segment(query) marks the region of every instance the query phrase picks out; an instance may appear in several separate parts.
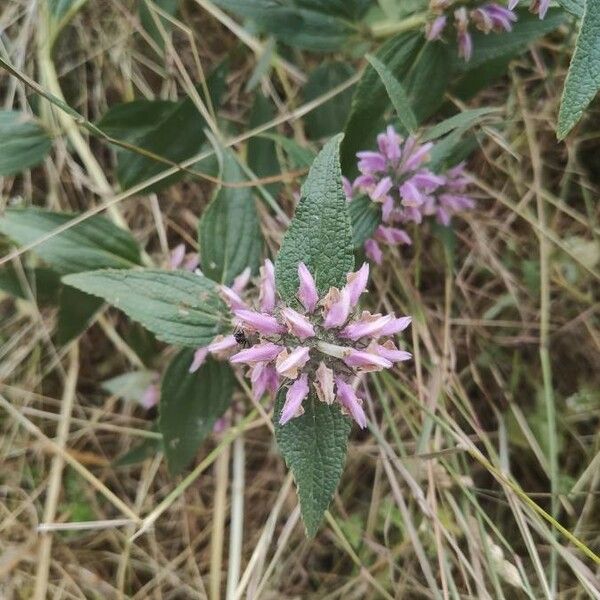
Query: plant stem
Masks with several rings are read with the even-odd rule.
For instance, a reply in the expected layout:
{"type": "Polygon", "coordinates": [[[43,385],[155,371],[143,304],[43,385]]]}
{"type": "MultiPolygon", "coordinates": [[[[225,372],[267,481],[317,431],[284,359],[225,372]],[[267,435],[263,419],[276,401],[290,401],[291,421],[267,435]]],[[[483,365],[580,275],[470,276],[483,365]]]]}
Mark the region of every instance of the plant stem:
{"type": "Polygon", "coordinates": [[[387,20],[378,23],[374,23],[370,28],[370,33],[373,38],[378,39],[389,37],[396,34],[420,28],[421,26],[425,24],[429,13],[427,12],[420,13],[417,13],[399,21],[391,22],[387,20]]]}

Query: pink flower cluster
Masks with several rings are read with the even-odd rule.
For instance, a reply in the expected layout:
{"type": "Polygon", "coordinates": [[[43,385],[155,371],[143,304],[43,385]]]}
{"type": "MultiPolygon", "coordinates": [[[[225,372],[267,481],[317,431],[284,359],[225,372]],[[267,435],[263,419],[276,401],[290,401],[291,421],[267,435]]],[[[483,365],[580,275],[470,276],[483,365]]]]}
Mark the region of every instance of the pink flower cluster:
{"type": "Polygon", "coordinates": [[[464,162],[440,174],[434,173],[426,167],[432,143],[419,143],[413,135],[404,140],[390,125],[385,132],[378,135],[378,151],[364,151],[357,153],[360,175],[352,182],[344,179],[344,190],[349,201],[359,194],[366,194],[372,201],[381,205],[381,223],[376,230],[373,237],[365,242],[365,252],[370,259],[380,265],[382,258],[380,243],[391,245],[411,244],[411,239],[407,232],[398,226],[408,223],[421,223],[426,216],[434,216],[442,225],[448,225],[453,214],[475,207],[473,199],[465,194],[470,180],[466,175],[464,162]]]}
{"type": "MultiPolygon", "coordinates": [[[[459,56],[466,61],[470,60],[473,50],[473,41],[469,28],[471,22],[478,29],[486,34],[493,32],[508,32],[512,30],[512,26],[517,20],[517,16],[514,11],[520,0],[509,0],[507,8],[496,3],[487,3],[477,8],[469,10],[464,5],[454,8],[453,12],[454,22],[454,28],[457,38],[459,56]]],[[[454,0],[430,0],[430,8],[435,18],[426,25],[426,36],[428,40],[440,39],[448,24],[448,16],[444,13],[454,4],[454,0]]],[[[544,18],[549,7],[550,0],[531,0],[530,10],[539,15],[540,19],[544,18]]]]}
{"type": "Polygon", "coordinates": [[[366,417],[353,384],[360,373],[390,368],[397,362],[408,360],[411,356],[408,352],[398,349],[391,337],[407,328],[411,321],[409,317],[375,314],[365,311],[358,315],[356,309],[361,294],[366,291],[369,269],[366,263],[356,272],[348,274],[346,285],[340,289],[332,287],[324,297],[320,298],[312,275],[303,262],[298,265],[299,285],[296,308],[286,305],[277,297],[273,264],[268,259],[261,270],[260,293],[257,310],[251,308],[240,296],[239,289],[222,287],[222,294],[231,309],[239,329],[236,334],[217,338],[208,346],[197,351],[192,369],[197,368],[209,352],[228,357],[232,364],[248,366],[254,394],[258,399],[267,391],[274,392],[283,384],[289,384],[279,423],[284,424],[303,413],[302,404],[312,387],[320,400],[329,404],[337,402],[363,429],[366,425],[366,417]]]}

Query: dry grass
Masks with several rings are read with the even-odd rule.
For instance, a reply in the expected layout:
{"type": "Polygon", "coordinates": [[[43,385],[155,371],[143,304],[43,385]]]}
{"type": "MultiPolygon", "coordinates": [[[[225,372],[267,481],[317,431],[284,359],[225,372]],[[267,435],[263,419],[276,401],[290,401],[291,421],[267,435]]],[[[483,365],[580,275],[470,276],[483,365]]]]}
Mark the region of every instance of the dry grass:
{"type": "MultiPolygon", "coordinates": [[[[129,467],[114,467],[115,459],[154,434],[144,411],[100,392],[99,381],[139,366],[138,330],[114,310],[105,310],[88,332],[70,348],[54,347],[51,337],[57,315],[28,303],[0,299],[0,592],[1,598],[226,598],[261,598],[369,599],[390,598],[599,598],[600,502],[600,360],[597,114],[593,113],[565,145],[555,143],[554,126],[566,61],[564,39],[560,36],[514,63],[509,76],[479,97],[478,103],[501,107],[501,120],[487,128],[469,165],[477,180],[479,209],[459,223],[453,270],[442,244],[426,229],[411,252],[391,253],[373,278],[374,298],[384,307],[415,316],[411,342],[415,363],[373,378],[369,391],[369,432],[354,433],[344,477],[321,532],[313,542],[305,539],[290,478],[275,449],[270,424],[239,391],[240,423],[202,447],[192,474],[180,481],[170,478],[159,455],[129,467]]],[[[37,48],[46,29],[40,3],[12,0],[0,12],[0,52],[22,71],[94,121],[114,102],[138,96],[169,98],[191,93],[195,82],[229,52],[233,61],[227,95],[214,126],[244,154],[250,98],[243,89],[255,66],[261,42],[218,22],[208,0],[186,1],[164,58],[140,27],[130,2],[89,2],[62,34],[50,64],[37,48]]],[[[175,186],[154,197],[116,189],[111,151],[15,80],[0,72],[2,106],[26,109],[39,102],[46,121],[70,136],[58,138],[52,158],[36,171],[0,182],[2,207],[16,197],[56,210],[94,212],[110,206],[110,217],[130,228],[156,264],[164,263],[167,249],[182,240],[194,245],[196,220],[213,187],[202,179],[175,186]]],[[[281,106],[276,130],[304,142],[299,85],[319,58],[304,56],[298,69],[281,60],[262,86],[281,106]]],[[[263,225],[271,248],[276,249],[283,226],[264,209],[263,225]]],[[[287,180],[278,205],[289,215],[297,182],[287,180]]],[[[154,366],[165,366],[170,349],[161,348],[154,366]]]]}

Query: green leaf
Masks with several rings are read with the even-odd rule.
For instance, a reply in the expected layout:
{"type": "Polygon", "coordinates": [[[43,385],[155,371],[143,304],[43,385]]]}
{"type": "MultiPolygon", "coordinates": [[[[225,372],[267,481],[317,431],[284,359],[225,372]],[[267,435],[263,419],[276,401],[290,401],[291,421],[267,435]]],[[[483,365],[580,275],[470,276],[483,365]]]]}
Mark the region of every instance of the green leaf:
{"type": "MultiPolygon", "coordinates": [[[[103,117],[97,125],[104,132],[114,138],[127,142],[165,159],[171,163],[181,163],[199,153],[207,140],[205,131],[208,126],[190,97],[177,102],[153,101],[140,100],[113,106],[103,117]]],[[[116,151],[118,164],[117,175],[121,188],[126,189],[139,184],[165,170],[170,164],[124,149],[120,148],[116,151]]],[[[213,105],[218,107],[225,85],[224,66],[217,69],[208,79],[207,84],[213,105]]],[[[146,192],[163,189],[183,178],[185,173],[179,172],[145,189],[146,192]]]]}
{"type": "Polygon", "coordinates": [[[301,189],[301,198],[294,217],[284,238],[276,262],[276,278],[278,291],[285,301],[291,300],[296,294],[298,287],[298,264],[303,261],[315,277],[317,288],[322,295],[332,286],[343,286],[346,275],[354,266],[352,234],[347,202],[343,191],[339,161],[339,146],[342,136],[336,136],[327,143],[315,160],[301,189]]]}
{"type": "Polygon", "coordinates": [[[585,0],[558,0],[558,2],[564,9],[568,11],[575,16],[579,18],[583,17],[585,6],[585,0]]]}
{"type": "MultiPolygon", "coordinates": [[[[307,137],[312,140],[326,138],[343,130],[350,108],[354,88],[350,87],[308,113],[305,117],[305,122],[307,137]]],[[[312,71],[302,91],[304,101],[308,103],[348,80],[354,73],[354,69],[348,64],[338,61],[334,62],[325,62],[312,71]]]]}
{"type": "Polygon", "coordinates": [[[522,11],[518,12],[519,19],[513,26],[512,31],[498,35],[487,35],[482,32],[476,32],[472,33],[473,43],[473,54],[470,61],[466,62],[454,53],[454,67],[458,70],[464,72],[472,70],[489,61],[503,57],[509,57],[517,54],[539,38],[560,26],[565,21],[565,12],[560,9],[550,9],[546,15],[545,19],[540,20],[538,16],[522,11]]]}
{"type": "Polygon", "coordinates": [[[182,271],[168,271],[157,269],[119,270],[110,269],[74,274],[63,277],[63,283],[104,299],[155,334],[157,338],[168,343],[191,347],[207,345],[217,335],[231,329],[227,317],[228,311],[218,295],[217,286],[209,278],[182,271]]]}
{"type": "MultiPolygon", "coordinates": [[[[263,241],[255,201],[250,187],[228,187],[222,186],[206,209],[199,223],[199,239],[203,273],[212,280],[229,285],[246,267],[250,267],[253,273],[257,272],[261,261],[263,241]]],[[[232,152],[226,149],[223,154],[223,165],[222,180],[227,183],[241,182],[246,179],[232,152]]]]}
{"type": "Polygon", "coordinates": [[[376,70],[384,85],[391,101],[401,122],[408,131],[412,133],[417,129],[418,124],[415,116],[412,110],[408,97],[404,88],[396,78],[384,64],[374,56],[368,55],[366,57],[372,67],[376,70]]]}
{"type": "Polygon", "coordinates": [[[381,214],[379,205],[366,196],[361,196],[352,200],[349,205],[349,211],[351,219],[353,232],[353,244],[355,248],[361,248],[367,239],[371,238],[374,232],[381,220],[381,214]]]}
{"type": "MultiPolygon", "coordinates": [[[[27,281],[36,301],[40,306],[57,304],[59,296],[59,291],[61,287],[60,276],[56,271],[45,267],[37,267],[35,268],[26,268],[24,273],[27,281]]],[[[10,264],[0,270],[0,289],[14,297],[29,300],[28,292],[17,272],[10,264]]]]}
{"type": "Polygon", "coordinates": [[[229,10],[242,17],[250,18],[264,31],[272,34],[285,44],[310,50],[329,51],[340,49],[357,30],[348,19],[347,11],[343,7],[344,3],[339,0],[324,2],[311,2],[304,0],[283,3],[270,0],[213,0],[213,3],[222,8],[229,10]],[[340,13],[340,6],[344,12],[340,13]]]}
{"type": "Polygon", "coordinates": [[[565,84],[558,119],[557,134],[559,139],[564,139],[569,132],[580,119],[585,109],[596,95],[600,87],[600,4],[593,0],[587,0],[584,14],[574,53],[570,65],[565,84]]]}
{"type": "MultiPolygon", "coordinates": [[[[350,115],[345,127],[345,134],[341,149],[341,160],[342,170],[345,174],[350,175],[356,172],[356,152],[373,146],[377,135],[383,127],[385,111],[389,103],[389,99],[386,89],[377,72],[372,66],[368,64],[356,88],[352,101],[350,115]]],[[[424,38],[420,32],[401,33],[386,42],[376,53],[376,58],[395,76],[398,81],[402,82],[418,55],[424,44],[424,38]]]]}
{"type": "Polygon", "coordinates": [[[96,297],[82,292],[74,288],[67,286],[62,286],[59,303],[57,330],[57,341],[59,345],[65,345],[83,333],[88,327],[97,311],[102,307],[103,303],[102,299],[96,297]]]}
{"type": "MultiPolygon", "coordinates": [[[[35,247],[33,251],[38,257],[62,273],[71,273],[102,268],[130,268],[140,264],[140,251],[137,243],[130,233],[118,227],[102,216],[93,216],[53,236],[35,247]]],[[[19,245],[26,245],[37,241],[78,216],[74,214],[49,212],[35,207],[20,209],[8,209],[0,219],[0,231],[19,245]]]]}
{"type": "Polygon", "coordinates": [[[259,137],[273,140],[287,155],[289,160],[294,168],[301,168],[310,167],[316,156],[316,153],[310,148],[302,146],[292,139],[278,134],[264,133],[256,137],[259,137]]]}
{"type": "Polygon", "coordinates": [[[465,110],[455,115],[444,120],[427,130],[422,139],[426,141],[434,140],[448,133],[457,129],[465,130],[477,123],[483,117],[495,112],[499,112],[499,109],[490,107],[465,110]]]}
{"type": "Polygon", "coordinates": [[[25,113],[16,111],[0,111],[0,176],[6,176],[21,172],[42,162],[52,147],[52,140],[48,132],[31,116],[25,113]]]}
{"type": "Polygon", "coordinates": [[[101,386],[103,390],[124,400],[132,402],[138,402],[146,389],[152,384],[156,382],[157,376],[155,372],[147,370],[143,370],[125,373],[109,379],[102,382],[101,386]]]}
{"type": "MultiPolygon", "coordinates": [[[[255,175],[261,178],[279,174],[281,170],[277,156],[275,143],[270,138],[259,136],[254,136],[249,140],[247,148],[247,157],[248,165],[255,175]]],[[[249,120],[249,128],[253,129],[273,119],[275,115],[274,105],[268,99],[259,92],[256,94],[249,120]]],[[[275,182],[264,186],[275,197],[281,188],[281,183],[275,182]]]]}
{"type": "Polygon", "coordinates": [[[337,404],[329,405],[319,400],[312,391],[303,403],[304,414],[291,420],[283,426],[279,425],[279,418],[285,399],[285,390],[281,390],[277,399],[273,419],[277,443],[288,467],[292,470],[297,486],[303,520],[309,537],[314,537],[340,480],[345,462],[347,441],[351,426],[350,420],[341,414],[337,404]]]}
{"type": "Polygon", "coordinates": [[[218,418],[222,416],[230,404],[235,382],[235,378],[230,366],[225,362],[216,361],[209,358],[197,373],[189,374],[189,368],[195,352],[190,349],[186,349],[177,354],[166,370],[162,382],[159,409],[159,430],[163,436],[164,449],[169,469],[172,474],[180,473],[190,462],[196,454],[199,446],[211,431],[218,418]]]}

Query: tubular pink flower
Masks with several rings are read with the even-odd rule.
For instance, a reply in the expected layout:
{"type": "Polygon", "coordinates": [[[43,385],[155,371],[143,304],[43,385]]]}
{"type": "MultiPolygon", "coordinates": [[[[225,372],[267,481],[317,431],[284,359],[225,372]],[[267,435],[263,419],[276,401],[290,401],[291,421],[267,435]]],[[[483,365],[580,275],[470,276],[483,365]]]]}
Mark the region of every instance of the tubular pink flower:
{"type": "Polygon", "coordinates": [[[251,271],[250,267],[246,267],[233,281],[231,288],[234,292],[238,294],[242,293],[247,286],[250,280],[251,275],[251,271]]]}
{"type": "Polygon", "coordinates": [[[199,264],[199,255],[196,253],[191,253],[184,259],[183,266],[185,271],[194,272],[198,268],[199,264]]]}
{"type": "Polygon", "coordinates": [[[446,25],[447,17],[443,15],[437,17],[431,22],[426,26],[426,39],[429,41],[433,41],[439,39],[446,25]]]}
{"type": "Polygon", "coordinates": [[[348,318],[351,309],[350,292],[346,286],[341,291],[336,288],[331,288],[324,300],[325,311],[324,328],[329,329],[342,326],[348,318]]]}
{"type": "Polygon", "coordinates": [[[347,288],[349,295],[349,300],[352,307],[356,305],[361,295],[366,291],[369,275],[369,267],[368,263],[364,263],[359,270],[353,273],[347,274],[347,283],[345,287],[347,288]]]}
{"type": "Polygon", "coordinates": [[[272,365],[264,363],[258,363],[252,367],[251,372],[252,394],[257,401],[261,399],[265,393],[275,394],[279,386],[279,377],[275,369],[272,365]]]}
{"type": "Polygon", "coordinates": [[[286,377],[293,379],[295,379],[298,375],[299,370],[305,366],[309,359],[309,355],[310,349],[307,347],[297,346],[291,353],[284,349],[281,351],[277,357],[276,366],[277,373],[286,377]]]}
{"type": "Polygon", "coordinates": [[[402,203],[406,206],[418,207],[422,205],[424,201],[424,196],[422,192],[413,180],[407,180],[400,186],[399,190],[402,203]]]}
{"type": "Polygon", "coordinates": [[[207,347],[208,351],[211,353],[217,354],[226,352],[238,346],[238,344],[233,334],[227,336],[217,336],[207,347]]]}
{"type": "Polygon", "coordinates": [[[392,179],[388,176],[380,180],[372,191],[370,196],[373,201],[377,201],[386,195],[393,185],[392,179]]]}
{"type": "Polygon", "coordinates": [[[412,318],[408,316],[403,316],[405,317],[394,318],[387,324],[383,328],[380,334],[382,336],[390,336],[405,330],[412,322],[412,318]]]}
{"type": "Polygon", "coordinates": [[[368,258],[377,264],[381,264],[383,259],[383,254],[381,249],[377,242],[373,239],[367,239],[364,244],[364,249],[366,254],[368,258]]]}
{"type": "Polygon", "coordinates": [[[246,304],[234,290],[226,286],[221,285],[219,289],[222,297],[231,310],[248,309],[248,307],[246,304]]]}
{"type": "Polygon", "coordinates": [[[401,147],[402,137],[398,135],[393,126],[388,126],[385,132],[378,135],[377,137],[377,141],[380,152],[393,166],[397,165],[402,155],[401,147]]]}
{"type": "Polygon", "coordinates": [[[205,361],[207,357],[209,352],[208,347],[200,347],[195,351],[192,362],[189,368],[189,373],[193,373],[197,371],[202,365],[205,361]]]}
{"type": "Polygon", "coordinates": [[[386,157],[381,153],[369,151],[362,152],[358,152],[357,156],[359,159],[358,167],[361,172],[366,175],[384,171],[386,167],[386,157]]]}
{"type": "Polygon", "coordinates": [[[383,345],[373,341],[367,348],[368,351],[378,355],[392,362],[400,362],[409,360],[412,358],[412,354],[406,351],[399,350],[391,340],[387,340],[383,345]]]}
{"type": "Polygon", "coordinates": [[[324,362],[321,361],[316,371],[316,378],[313,384],[315,388],[319,400],[327,404],[331,404],[335,401],[334,386],[334,379],[333,370],[327,367],[324,362]]]}
{"type": "Polygon", "coordinates": [[[266,362],[274,360],[284,348],[282,346],[269,342],[264,342],[241,351],[237,353],[230,358],[230,362],[233,364],[238,364],[242,363],[249,364],[255,364],[261,362],[266,362]]]}
{"type": "Polygon", "coordinates": [[[154,384],[150,384],[143,392],[139,400],[139,402],[144,409],[149,409],[157,405],[160,399],[160,390],[158,385],[154,384]]]}
{"type": "Polygon", "coordinates": [[[279,421],[279,425],[284,425],[293,418],[301,414],[303,400],[305,399],[309,392],[308,378],[307,374],[302,374],[289,388],[286,395],[286,400],[282,408],[279,421]]]}
{"type": "Polygon", "coordinates": [[[358,368],[364,371],[377,371],[385,368],[389,368],[393,365],[389,360],[374,353],[349,348],[343,360],[348,366],[358,368]]]}
{"type": "Polygon", "coordinates": [[[398,228],[388,227],[381,225],[376,229],[374,236],[377,240],[386,242],[391,245],[398,245],[402,244],[407,245],[411,245],[412,243],[411,239],[405,231],[398,228]]]}
{"type": "Polygon", "coordinates": [[[185,244],[179,244],[171,251],[169,259],[169,268],[173,270],[178,269],[184,261],[185,255],[185,244]]]}
{"type": "Polygon", "coordinates": [[[310,337],[315,337],[315,331],[313,326],[307,318],[294,310],[287,307],[281,310],[281,315],[287,326],[289,332],[297,337],[302,341],[310,337]]]}
{"type": "Polygon", "coordinates": [[[342,405],[352,417],[359,426],[360,428],[364,429],[367,425],[367,421],[366,416],[362,407],[361,402],[351,385],[343,381],[340,377],[336,377],[337,397],[342,405]]]}
{"type": "Polygon", "coordinates": [[[356,341],[364,337],[370,337],[375,338],[380,336],[383,329],[392,319],[392,315],[387,315],[383,316],[379,314],[373,315],[366,311],[362,313],[360,320],[348,324],[341,332],[341,336],[356,341]]]}
{"type": "Polygon", "coordinates": [[[276,298],[275,273],[273,263],[268,259],[266,259],[263,266],[260,269],[261,278],[260,283],[260,288],[259,303],[261,311],[269,313],[275,308],[276,298]]]}
{"type": "Polygon", "coordinates": [[[342,176],[342,184],[343,190],[348,201],[351,201],[353,197],[353,186],[349,179],[344,176],[342,176]]]}
{"type": "Polygon", "coordinates": [[[314,279],[307,267],[302,261],[298,267],[299,283],[298,298],[308,313],[312,313],[315,309],[319,299],[317,290],[314,279]]]}
{"type": "Polygon", "coordinates": [[[234,310],[234,315],[241,321],[243,326],[257,332],[264,334],[280,334],[285,332],[285,327],[279,324],[276,318],[270,315],[249,310],[234,310]]]}
{"type": "Polygon", "coordinates": [[[403,167],[404,171],[411,171],[415,170],[424,162],[428,159],[429,153],[434,144],[430,142],[422,144],[418,144],[414,138],[408,138],[412,143],[410,152],[406,153],[404,158],[403,167]]]}

